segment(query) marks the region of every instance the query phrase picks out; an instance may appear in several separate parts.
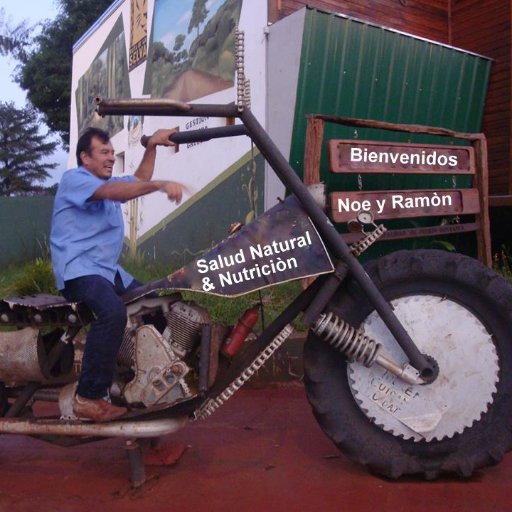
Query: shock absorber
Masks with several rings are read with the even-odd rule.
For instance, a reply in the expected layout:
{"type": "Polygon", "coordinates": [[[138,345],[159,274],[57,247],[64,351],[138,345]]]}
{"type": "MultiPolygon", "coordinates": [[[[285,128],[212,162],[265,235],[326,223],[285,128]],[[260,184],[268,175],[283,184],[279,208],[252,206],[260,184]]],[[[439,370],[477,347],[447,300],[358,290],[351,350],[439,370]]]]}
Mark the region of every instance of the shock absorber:
{"type": "Polygon", "coordinates": [[[409,364],[400,365],[387,355],[383,353],[384,351],[382,345],[373,339],[365,335],[362,329],[355,328],[331,312],[326,314],[321,314],[313,326],[312,331],[317,335],[321,337],[334,348],[338,350],[343,354],[352,362],[358,362],[363,364],[368,367],[375,363],[410,384],[424,384],[425,382],[420,376],[418,371],[409,364]]]}
{"type": "Polygon", "coordinates": [[[381,344],[365,335],[362,330],[353,327],[345,321],[337,316],[333,313],[321,314],[312,328],[313,332],[319,336],[321,336],[334,348],[338,350],[345,355],[349,360],[359,362],[369,367],[373,364],[381,348],[381,344]]]}

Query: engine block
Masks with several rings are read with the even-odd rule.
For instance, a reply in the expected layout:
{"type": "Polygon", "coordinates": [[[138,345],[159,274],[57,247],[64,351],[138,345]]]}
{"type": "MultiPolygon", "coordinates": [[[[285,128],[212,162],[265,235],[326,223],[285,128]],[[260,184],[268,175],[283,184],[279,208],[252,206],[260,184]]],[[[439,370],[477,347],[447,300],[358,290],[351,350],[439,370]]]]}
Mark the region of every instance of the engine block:
{"type": "Polygon", "coordinates": [[[137,329],[135,336],[135,349],[134,353],[135,375],[134,379],[125,386],[123,393],[125,400],[130,404],[141,404],[147,407],[163,404],[168,404],[192,396],[188,386],[184,379],[190,368],[170,349],[169,345],[155,327],[151,325],[144,325],[137,329]]]}
{"type": "Polygon", "coordinates": [[[124,399],[128,404],[148,407],[165,406],[193,397],[195,393],[185,378],[192,371],[186,359],[200,344],[202,326],[210,321],[208,313],[202,308],[191,302],[171,301],[167,298],[162,298],[146,300],[132,306],[128,311],[129,323],[118,358],[121,365],[132,370],[135,374],[132,380],[125,385],[121,393],[124,399]],[[142,313],[157,316],[161,312],[161,318],[165,319],[165,329],[161,333],[154,325],[142,323],[142,313]]]}

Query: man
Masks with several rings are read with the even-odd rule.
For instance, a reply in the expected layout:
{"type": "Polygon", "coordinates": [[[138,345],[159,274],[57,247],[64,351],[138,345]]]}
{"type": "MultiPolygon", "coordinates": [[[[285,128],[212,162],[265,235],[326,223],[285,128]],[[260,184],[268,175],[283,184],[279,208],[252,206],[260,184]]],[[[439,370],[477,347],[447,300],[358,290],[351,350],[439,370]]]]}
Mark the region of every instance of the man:
{"type": "Polygon", "coordinates": [[[107,396],[112,382],[116,359],[126,324],[126,308],[120,296],[138,284],[118,263],[123,244],[124,230],[121,203],[155,191],[165,192],[170,200],[180,203],[184,188],[181,184],[171,181],[152,181],[157,146],[171,146],[169,139],[174,130],[158,130],[150,138],[140,164],[134,176],[112,177],[115,155],[108,134],[102,130],[89,127],[78,140],[76,152],[78,168],[66,171],[61,181],[55,198],[50,241],[53,267],[57,286],[67,300],[85,303],[96,316],[87,335],[80,377],[72,408],[78,417],[96,421],[110,421],[120,417],[128,411],[124,408],[111,404],[107,396]]]}

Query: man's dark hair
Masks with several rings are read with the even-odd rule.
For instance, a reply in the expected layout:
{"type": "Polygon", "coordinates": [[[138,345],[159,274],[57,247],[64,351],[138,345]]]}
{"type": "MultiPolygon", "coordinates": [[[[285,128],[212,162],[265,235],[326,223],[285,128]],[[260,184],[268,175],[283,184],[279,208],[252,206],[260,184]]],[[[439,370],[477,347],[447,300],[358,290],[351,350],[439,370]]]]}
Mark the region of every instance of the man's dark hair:
{"type": "Polygon", "coordinates": [[[94,137],[98,138],[102,143],[107,144],[110,139],[108,133],[101,129],[92,127],[88,127],[82,134],[77,143],[76,152],[77,162],[80,167],[83,163],[80,155],[84,150],[90,157],[91,153],[91,142],[94,137]]]}

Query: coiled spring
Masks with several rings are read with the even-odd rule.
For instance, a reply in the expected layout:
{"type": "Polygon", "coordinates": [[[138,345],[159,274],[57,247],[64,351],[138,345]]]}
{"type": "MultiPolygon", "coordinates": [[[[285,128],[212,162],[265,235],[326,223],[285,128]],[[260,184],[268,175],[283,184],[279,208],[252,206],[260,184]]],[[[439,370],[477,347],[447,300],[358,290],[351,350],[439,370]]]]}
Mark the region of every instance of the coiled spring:
{"type": "Polygon", "coordinates": [[[293,332],[293,327],[288,323],[273,340],[242,373],[239,377],[234,380],[218,397],[209,400],[194,413],[195,419],[205,419],[215,412],[218,408],[230,398],[256,373],[293,332]]]}
{"type": "Polygon", "coordinates": [[[312,329],[315,334],[322,337],[334,348],[338,350],[345,355],[349,360],[359,362],[368,367],[373,364],[380,350],[382,345],[365,335],[362,330],[353,327],[333,313],[321,314],[312,329]]]}
{"type": "Polygon", "coordinates": [[[244,90],[244,105],[247,109],[251,110],[251,92],[250,81],[249,79],[245,79],[244,90]]]}
{"type": "Polygon", "coordinates": [[[370,233],[366,235],[363,239],[355,243],[350,246],[351,251],[356,257],[360,255],[388,230],[387,228],[382,224],[370,233]]]}

